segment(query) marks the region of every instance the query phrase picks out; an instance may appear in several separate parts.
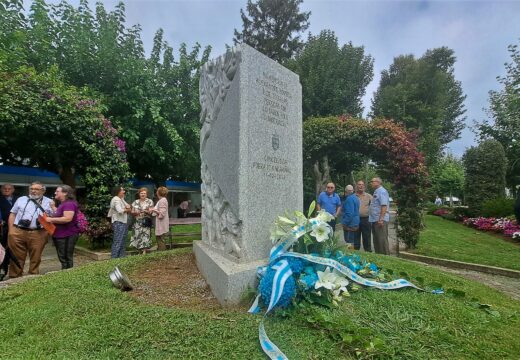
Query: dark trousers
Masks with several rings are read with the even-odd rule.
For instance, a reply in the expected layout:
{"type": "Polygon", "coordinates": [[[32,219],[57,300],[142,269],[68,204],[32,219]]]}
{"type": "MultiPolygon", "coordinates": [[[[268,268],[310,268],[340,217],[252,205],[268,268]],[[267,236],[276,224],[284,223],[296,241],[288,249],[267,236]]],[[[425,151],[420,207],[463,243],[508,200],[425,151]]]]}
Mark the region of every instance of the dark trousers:
{"type": "Polygon", "coordinates": [[[361,217],[358,231],[354,232],[354,249],[359,250],[361,246],[361,237],[363,244],[363,248],[365,252],[372,252],[371,239],[371,226],[369,220],[368,222],[368,217],[361,217]]]}
{"type": "Polygon", "coordinates": [[[343,230],[344,237],[344,241],[348,244],[353,244],[355,250],[359,250],[359,239],[357,243],[356,244],[355,233],[356,232],[351,231],[343,230]]]}
{"type": "Polygon", "coordinates": [[[373,239],[375,252],[379,254],[383,254],[388,255],[390,254],[388,240],[388,222],[384,221],[382,226],[375,222],[371,223],[372,229],[373,239]]]}
{"type": "Polygon", "coordinates": [[[7,248],[8,238],[8,226],[6,221],[2,227],[0,243],[4,248],[7,248]]]}
{"type": "Polygon", "coordinates": [[[334,220],[330,220],[332,221],[328,222],[328,225],[330,225],[334,233],[335,231],[337,222],[334,218],[334,220]]]}
{"type": "Polygon", "coordinates": [[[78,235],[73,235],[68,237],[62,238],[53,238],[53,242],[57,252],[58,258],[62,266],[62,270],[74,267],[73,266],[73,262],[74,250],[76,242],[78,238],[78,235]]]}

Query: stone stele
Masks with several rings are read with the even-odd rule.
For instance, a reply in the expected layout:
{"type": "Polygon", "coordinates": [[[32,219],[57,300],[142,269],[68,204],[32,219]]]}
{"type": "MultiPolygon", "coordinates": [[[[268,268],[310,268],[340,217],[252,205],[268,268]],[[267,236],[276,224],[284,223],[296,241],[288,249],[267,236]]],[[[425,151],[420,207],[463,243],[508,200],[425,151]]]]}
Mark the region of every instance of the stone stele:
{"type": "Polygon", "coordinates": [[[201,128],[200,148],[202,187],[202,240],[193,244],[198,268],[209,284],[213,293],[223,305],[236,304],[246,287],[256,287],[256,271],[258,267],[266,264],[271,246],[270,229],[276,217],[286,211],[301,210],[303,206],[302,181],[302,117],[301,86],[297,75],[247,45],[242,44],[204,65],[200,78],[201,128]]]}

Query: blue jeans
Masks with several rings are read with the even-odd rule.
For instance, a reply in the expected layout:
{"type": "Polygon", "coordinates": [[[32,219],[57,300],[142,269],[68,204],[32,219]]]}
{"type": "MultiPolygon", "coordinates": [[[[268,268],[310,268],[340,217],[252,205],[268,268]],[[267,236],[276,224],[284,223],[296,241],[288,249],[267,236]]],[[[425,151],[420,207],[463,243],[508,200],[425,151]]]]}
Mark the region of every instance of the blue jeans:
{"type": "Polygon", "coordinates": [[[116,258],[125,257],[126,240],[128,229],[127,223],[118,222],[120,221],[116,221],[112,223],[113,236],[113,240],[111,250],[111,257],[116,258]]]}
{"type": "Polygon", "coordinates": [[[357,239],[355,235],[356,233],[351,231],[347,231],[343,230],[345,242],[349,244],[353,244],[355,250],[359,250],[360,244],[359,239],[357,239]]]}

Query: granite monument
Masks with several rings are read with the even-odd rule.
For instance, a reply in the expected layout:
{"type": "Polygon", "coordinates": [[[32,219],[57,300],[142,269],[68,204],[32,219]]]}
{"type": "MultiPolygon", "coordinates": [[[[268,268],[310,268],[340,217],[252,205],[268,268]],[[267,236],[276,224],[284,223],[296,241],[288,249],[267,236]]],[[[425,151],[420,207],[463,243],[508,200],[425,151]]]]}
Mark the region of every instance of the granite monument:
{"type": "Polygon", "coordinates": [[[276,217],[286,211],[301,210],[303,205],[302,182],[302,116],[301,87],[298,76],[274,61],[245,44],[241,44],[229,50],[223,55],[205,64],[202,70],[199,87],[201,108],[201,134],[200,145],[202,188],[202,241],[194,242],[194,251],[198,267],[221,304],[230,305],[237,303],[241,294],[248,286],[255,287],[257,267],[266,264],[271,246],[270,228],[276,217]]]}

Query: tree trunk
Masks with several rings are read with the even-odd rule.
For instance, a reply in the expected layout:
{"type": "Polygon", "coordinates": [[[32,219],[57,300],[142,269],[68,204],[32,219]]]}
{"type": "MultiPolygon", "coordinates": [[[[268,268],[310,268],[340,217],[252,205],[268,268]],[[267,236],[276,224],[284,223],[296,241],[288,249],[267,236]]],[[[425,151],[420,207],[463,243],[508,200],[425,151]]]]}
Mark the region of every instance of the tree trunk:
{"type": "Polygon", "coordinates": [[[67,167],[61,167],[59,170],[59,174],[61,181],[65,184],[71,186],[74,190],[76,186],[75,172],[73,168],[69,167],[65,166],[67,167]]]}
{"type": "Polygon", "coordinates": [[[328,157],[326,154],[321,161],[321,167],[320,164],[320,160],[316,160],[313,166],[313,176],[315,183],[315,192],[316,198],[320,192],[324,190],[324,185],[331,181],[330,174],[330,167],[328,161],[328,157]],[[320,166],[323,171],[321,173],[320,166]]]}

